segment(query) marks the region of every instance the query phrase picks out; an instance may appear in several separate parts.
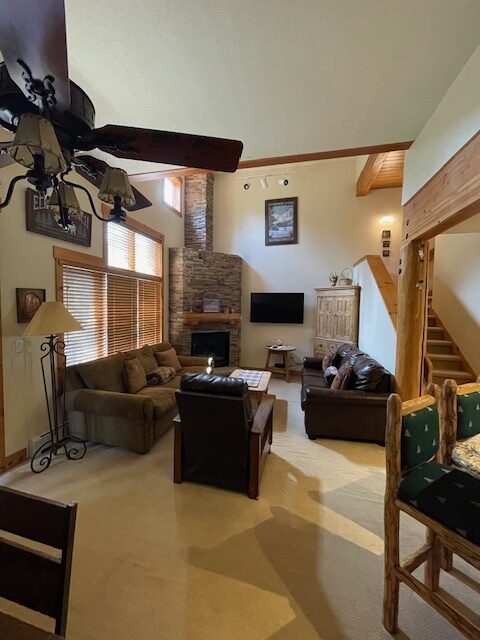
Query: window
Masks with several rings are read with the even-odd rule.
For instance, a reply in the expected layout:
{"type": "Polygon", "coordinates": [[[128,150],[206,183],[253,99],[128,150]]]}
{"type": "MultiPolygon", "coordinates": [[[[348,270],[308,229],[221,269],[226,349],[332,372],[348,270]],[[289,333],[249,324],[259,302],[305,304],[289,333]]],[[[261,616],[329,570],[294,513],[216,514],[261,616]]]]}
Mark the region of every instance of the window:
{"type": "Polygon", "coordinates": [[[109,222],[107,226],[106,240],[107,262],[108,266],[158,277],[162,277],[162,244],[154,239],[114,222],[109,222]]]}
{"type": "MultiPolygon", "coordinates": [[[[62,260],[63,300],[66,307],[83,326],[83,331],[73,332],[65,335],[65,350],[69,364],[77,364],[161,341],[163,312],[162,299],[162,242],[127,227],[108,222],[105,236],[106,264],[101,259],[92,258],[89,265],[77,264],[77,258],[70,263],[62,260]]],[[[81,259],[87,259],[81,254],[74,254],[81,259]]]]}
{"type": "Polygon", "coordinates": [[[182,179],[175,177],[168,177],[163,179],[163,202],[169,207],[174,210],[177,214],[181,215],[182,191],[182,179]]]}

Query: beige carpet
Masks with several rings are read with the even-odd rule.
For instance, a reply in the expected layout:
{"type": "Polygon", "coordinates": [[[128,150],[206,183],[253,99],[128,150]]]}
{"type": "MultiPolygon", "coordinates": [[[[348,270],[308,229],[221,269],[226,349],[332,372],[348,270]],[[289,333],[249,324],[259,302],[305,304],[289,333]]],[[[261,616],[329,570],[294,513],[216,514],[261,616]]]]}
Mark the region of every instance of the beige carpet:
{"type": "MultiPolygon", "coordinates": [[[[0,483],[51,498],[79,502],[74,563],[71,586],[68,639],[73,640],[290,640],[377,640],[391,637],[381,627],[383,529],[384,449],[375,445],[322,440],[310,441],[305,436],[299,401],[299,384],[274,380],[270,390],[277,394],[274,443],[261,483],[259,501],[249,500],[246,496],[192,484],[173,485],[172,478],[173,433],[169,432],[146,456],[96,445],[80,463],[59,461],[43,475],[33,476],[26,464],[1,477],[0,483]]],[[[452,640],[460,637],[443,619],[408,590],[401,588],[400,624],[402,640],[452,640]]],[[[403,551],[411,551],[423,542],[423,531],[406,519],[403,551]]],[[[460,599],[471,592],[447,575],[443,584],[454,583],[460,599]]],[[[1,609],[15,611],[4,600],[1,609]]]]}

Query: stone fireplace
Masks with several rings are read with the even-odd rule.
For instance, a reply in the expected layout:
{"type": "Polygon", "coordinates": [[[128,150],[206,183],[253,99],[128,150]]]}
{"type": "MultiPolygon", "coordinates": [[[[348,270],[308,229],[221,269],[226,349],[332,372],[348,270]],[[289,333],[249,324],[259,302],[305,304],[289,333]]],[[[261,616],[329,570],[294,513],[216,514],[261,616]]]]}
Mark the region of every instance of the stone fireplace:
{"type": "MultiPolygon", "coordinates": [[[[240,256],[213,252],[213,174],[202,174],[185,177],[185,247],[169,249],[169,340],[180,355],[192,355],[192,334],[206,334],[203,342],[209,342],[209,337],[216,333],[228,333],[229,348],[226,365],[237,366],[240,360],[240,329],[242,260],[240,256]],[[203,313],[203,298],[219,299],[220,313],[203,313]]],[[[223,366],[218,361],[216,366],[223,366]]]]}

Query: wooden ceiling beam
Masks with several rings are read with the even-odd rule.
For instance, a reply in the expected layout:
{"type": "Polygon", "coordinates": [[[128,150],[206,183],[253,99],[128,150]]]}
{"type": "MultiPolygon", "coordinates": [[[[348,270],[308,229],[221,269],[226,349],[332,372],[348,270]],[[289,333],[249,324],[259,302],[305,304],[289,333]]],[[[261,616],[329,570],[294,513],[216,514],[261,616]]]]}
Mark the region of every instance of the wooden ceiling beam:
{"type": "Polygon", "coordinates": [[[376,153],[374,154],[370,154],[364,167],[357,181],[356,190],[356,194],[358,197],[365,196],[369,193],[387,158],[388,153],[376,153]]]}
{"type": "MultiPolygon", "coordinates": [[[[364,155],[386,153],[399,150],[406,150],[412,145],[413,141],[400,142],[361,147],[342,149],[284,156],[269,157],[239,161],[238,169],[258,168],[260,167],[290,164],[364,155]]],[[[162,179],[166,177],[179,176],[185,176],[210,172],[204,169],[186,168],[177,168],[129,175],[129,179],[132,183],[145,181],[162,179]]]]}

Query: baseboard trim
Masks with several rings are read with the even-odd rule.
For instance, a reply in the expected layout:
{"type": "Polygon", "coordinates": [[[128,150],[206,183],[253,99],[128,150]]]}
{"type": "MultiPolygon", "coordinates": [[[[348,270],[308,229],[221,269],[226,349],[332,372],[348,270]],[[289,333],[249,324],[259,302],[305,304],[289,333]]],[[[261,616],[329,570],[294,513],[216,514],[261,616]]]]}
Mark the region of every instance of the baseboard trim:
{"type": "Polygon", "coordinates": [[[5,457],[4,463],[0,468],[0,473],[4,473],[21,464],[28,459],[27,453],[27,449],[25,448],[5,457]]]}

